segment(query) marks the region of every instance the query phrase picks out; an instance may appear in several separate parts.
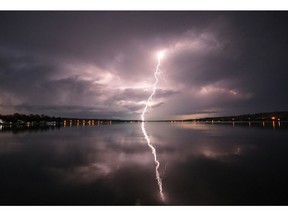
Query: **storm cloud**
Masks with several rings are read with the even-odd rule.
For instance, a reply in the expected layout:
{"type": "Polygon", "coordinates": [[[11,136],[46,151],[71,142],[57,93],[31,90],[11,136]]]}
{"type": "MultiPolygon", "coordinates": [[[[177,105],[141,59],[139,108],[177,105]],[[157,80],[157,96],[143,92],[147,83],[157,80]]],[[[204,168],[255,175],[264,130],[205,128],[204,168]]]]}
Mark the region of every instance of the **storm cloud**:
{"type": "Polygon", "coordinates": [[[158,89],[146,116],[150,119],[165,119],[186,118],[196,116],[211,116],[287,110],[288,105],[285,99],[288,92],[287,84],[288,28],[288,12],[244,12],[164,11],[160,12],[154,11],[112,11],[20,12],[1,11],[0,19],[0,112],[6,114],[15,112],[32,113],[60,116],[102,118],[138,119],[151,92],[155,79],[153,74],[157,64],[156,51],[165,50],[165,56],[161,63],[158,89]]]}

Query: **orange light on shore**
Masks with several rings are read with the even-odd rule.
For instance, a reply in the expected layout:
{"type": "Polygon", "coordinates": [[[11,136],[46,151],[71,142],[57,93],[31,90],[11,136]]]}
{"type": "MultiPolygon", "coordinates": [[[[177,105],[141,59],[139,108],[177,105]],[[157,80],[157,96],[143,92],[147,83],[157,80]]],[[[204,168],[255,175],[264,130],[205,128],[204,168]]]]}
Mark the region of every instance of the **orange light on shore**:
{"type": "Polygon", "coordinates": [[[275,117],[271,117],[272,120],[275,120],[277,118],[275,117]]]}

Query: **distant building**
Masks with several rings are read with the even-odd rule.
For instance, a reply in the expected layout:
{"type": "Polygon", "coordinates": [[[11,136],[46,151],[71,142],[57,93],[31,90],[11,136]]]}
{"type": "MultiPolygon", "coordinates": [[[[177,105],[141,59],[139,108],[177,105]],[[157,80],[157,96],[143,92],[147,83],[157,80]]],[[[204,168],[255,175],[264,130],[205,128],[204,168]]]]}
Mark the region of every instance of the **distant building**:
{"type": "Polygon", "coordinates": [[[21,120],[17,120],[16,124],[19,125],[21,125],[25,123],[25,122],[21,120]]]}

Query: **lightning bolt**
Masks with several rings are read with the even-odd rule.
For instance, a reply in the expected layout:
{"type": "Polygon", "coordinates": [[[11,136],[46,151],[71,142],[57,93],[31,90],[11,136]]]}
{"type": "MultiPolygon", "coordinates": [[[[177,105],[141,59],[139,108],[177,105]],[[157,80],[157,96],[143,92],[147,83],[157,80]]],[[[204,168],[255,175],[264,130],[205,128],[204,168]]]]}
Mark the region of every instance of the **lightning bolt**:
{"type": "Polygon", "coordinates": [[[159,82],[158,76],[159,72],[159,68],[161,63],[161,59],[163,58],[163,53],[161,52],[159,52],[157,56],[158,60],[158,63],[156,69],[154,73],[155,80],[156,80],[153,86],[153,90],[147,101],[145,105],[145,107],[142,113],[141,117],[142,121],[145,121],[145,114],[149,105],[151,107],[150,103],[152,99],[156,92],[158,82],[159,82]]]}
{"type": "Polygon", "coordinates": [[[165,199],[163,192],[162,181],[162,180],[160,176],[159,171],[160,164],[158,160],[157,159],[157,154],[156,150],[152,144],[151,145],[151,141],[148,135],[147,134],[145,127],[145,114],[149,105],[151,108],[151,105],[150,104],[152,99],[155,94],[157,89],[157,85],[159,80],[157,75],[159,74],[159,70],[161,62],[161,60],[163,57],[164,52],[159,52],[157,55],[158,63],[155,72],[154,71],[155,82],[153,86],[153,90],[146,103],[143,111],[141,116],[142,122],[142,131],[148,146],[149,146],[152,152],[156,166],[155,165],[156,179],[158,184],[159,190],[160,195],[163,202],[165,199]]]}

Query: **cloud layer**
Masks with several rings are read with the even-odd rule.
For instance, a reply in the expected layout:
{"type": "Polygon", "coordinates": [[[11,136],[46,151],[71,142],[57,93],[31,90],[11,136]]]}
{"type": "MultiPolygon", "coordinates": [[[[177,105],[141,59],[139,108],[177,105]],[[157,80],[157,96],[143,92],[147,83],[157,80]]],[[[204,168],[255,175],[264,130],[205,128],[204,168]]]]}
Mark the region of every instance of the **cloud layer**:
{"type": "Polygon", "coordinates": [[[288,106],[284,99],[288,92],[286,81],[288,35],[287,28],[288,13],[282,12],[137,12],[0,12],[0,19],[0,100],[0,113],[21,112],[76,117],[139,119],[154,82],[154,72],[157,64],[156,51],[165,50],[165,58],[161,61],[159,89],[154,98],[153,103],[146,116],[151,119],[183,118],[197,114],[206,115],[218,115],[287,110],[288,106]]]}

